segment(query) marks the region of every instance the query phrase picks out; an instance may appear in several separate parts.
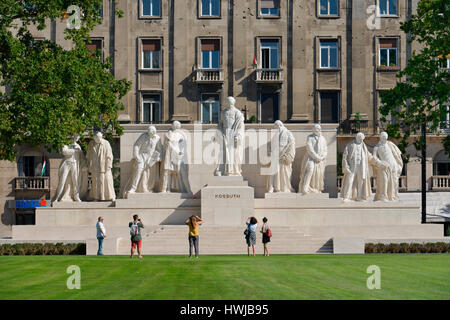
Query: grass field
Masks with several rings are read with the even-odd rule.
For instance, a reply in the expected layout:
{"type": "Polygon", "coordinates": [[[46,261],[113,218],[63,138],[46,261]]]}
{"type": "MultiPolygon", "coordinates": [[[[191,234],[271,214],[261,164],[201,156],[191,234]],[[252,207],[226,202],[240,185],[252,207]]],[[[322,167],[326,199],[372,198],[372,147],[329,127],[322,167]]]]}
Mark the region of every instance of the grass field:
{"type": "Polygon", "coordinates": [[[406,255],[375,255],[283,255],[266,257],[228,256],[202,256],[198,259],[189,259],[183,256],[146,256],[141,260],[117,256],[90,257],[78,256],[0,256],[0,299],[165,299],[169,300],[186,299],[383,299],[450,299],[450,254],[406,255]],[[66,282],[69,275],[65,271],[69,265],[79,265],[81,272],[81,290],[67,290],[66,282]],[[378,265],[381,270],[381,290],[369,290],[366,286],[367,279],[370,275],[365,272],[370,265],[378,265]]]}

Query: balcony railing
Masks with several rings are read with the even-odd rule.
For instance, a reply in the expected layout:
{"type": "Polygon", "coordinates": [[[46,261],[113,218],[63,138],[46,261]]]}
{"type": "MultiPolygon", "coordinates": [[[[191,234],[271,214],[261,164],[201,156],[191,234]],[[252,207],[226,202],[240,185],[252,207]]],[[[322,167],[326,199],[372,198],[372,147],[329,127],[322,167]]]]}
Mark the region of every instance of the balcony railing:
{"type": "Polygon", "coordinates": [[[280,69],[257,69],[256,72],[256,77],[255,81],[258,83],[282,83],[284,80],[284,74],[283,69],[279,68],[280,69]]]}
{"type": "Polygon", "coordinates": [[[201,83],[219,83],[224,81],[224,74],[223,69],[197,69],[196,72],[196,82],[201,83]]]}
{"type": "MultiPolygon", "coordinates": [[[[400,176],[399,179],[399,191],[406,191],[407,189],[407,177],[405,176],[400,176]]],[[[337,179],[337,187],[338,191],[340,191],[342,187],[342,184],[343,176],[338,176],[337,179]]],[[[371,177],[371,187],[372,191],[376,192],[376,177],[371,177]]]]}
{"type": "Polygon", "coordinates": [[[432,190],[450,190],[450,176],[432,176],[432,190]]]}
{"type": "Polygon", "coordinates": [[[15,180],[15,190],[50,190],[50,181],[49,177],[16,177],[15,180]]]}

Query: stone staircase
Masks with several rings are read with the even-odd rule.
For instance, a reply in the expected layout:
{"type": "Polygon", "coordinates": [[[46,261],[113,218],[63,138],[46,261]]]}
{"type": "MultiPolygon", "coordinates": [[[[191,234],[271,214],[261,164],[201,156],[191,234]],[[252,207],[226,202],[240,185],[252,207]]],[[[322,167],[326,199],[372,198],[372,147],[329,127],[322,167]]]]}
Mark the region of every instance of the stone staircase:
{"type": "MultiPolygon", "coordinates": [[[[329,239],[323,239],[313,238],[302,233],[298,228],[288,227],[271,227],[274,235],[269,245],[270,254],[294,254],[333,253],[332,241],[329,239]]],[[[186,255],[189,249],[188,242],[188,228],[185,226],[159,226],[158,228],[145,231],[143,229],[143,254],[150,255],[186,255]]],[[[200,226],[200,254],[246,254],[247,247],[243,233],[244,227],[224,227],[200,226]]],[[[122,255],[128,255],[130,251],[130,241],[127,235],[118,241],[118,249],[117,254],[122,255]]],[[[263,254],[262,234],[257,232],[256,253],[263,254]]]]}
{"type": "MultiPolygon", "coordinates": [[[[450,192],[427,192],[427,221],[434,222],[439,222],[450,221],[450,192]]],[[[415,205],[421,207],[421,192],[414,192],[412,193],[399,193],[400,200],[412,205],[415,205]]]]}

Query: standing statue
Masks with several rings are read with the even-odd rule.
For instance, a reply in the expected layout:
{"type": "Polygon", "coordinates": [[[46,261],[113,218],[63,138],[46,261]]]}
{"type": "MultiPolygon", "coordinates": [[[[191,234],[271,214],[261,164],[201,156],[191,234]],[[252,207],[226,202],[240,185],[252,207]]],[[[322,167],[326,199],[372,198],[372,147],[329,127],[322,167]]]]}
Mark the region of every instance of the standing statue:
{"type": "Polygon", "coordinates": [[[162,146],[160,137],[156,133],[156,128],[153,126],[149,126],[148,131],[140,135],[134,144],[132,164],[133,169],[126,187],[125,188],[126,194],[135,193],[137,189],[141,192],[145,192],[154,191],[158,185],[159,179],[159,163],[162,158],[162,146]]]}
{"type": "Polygon", "coordinates": [[[302,161],[300,175],[300,180],[298,192],[303,194],[316,193],[321,193],[324,189],[324,176],[327,154],[327,142],[321,131],[321,127],[319,124],[315,124],[313,128],[313,134],[307,135],[306,146],[306,153],[302,161]]]}
{"type": "Polygon", "coordinates": [[[292,164],[294,160],[295,156],[295,139],[291,132],[286,128],[280,120],[276,120],[274,125],[278,130],[278,140],[279,156],[278,160],[279,162],[276,171],[273,175],[268,176],[267,181],[267,193],[278,192],[284,192],[289,193],[294,191],[291,186],[292,164]]]}
{"type": "Polygon", "coordinates": [[[94,140],[89,143],[87,154],[87,160],[89,171],[91,174],[91,187],[89,197],[94,200],[108,200],[115,201],[115,195],[113,178],[111,169],[113,164],[113,155],[111,147],[108,141],[102,138],[103,136],[101,132],[97,132],[94,136],[94,140]]]}
{"type": "Polygon", "coordinates": [[[79,135],[75,135],[72,144],[68,146],[63,146],[62,151],[64,158],[59,167],[59,182],[56,191],[55,200],[56,202],[70,200],[78,202],[86,195],[88,183],[87,174],[87,167],[83,152],[79,144],[77,143],[80,137],[79,135]]]}
{"type": "Polygon", "coordinates": [[[380,133],[380,141],[374,148],[373,153],[374,163],[376,174],[376,192],[374,200],[377,201],[398,201],[398,185],[403,166],[402,154],[398,147],[392,142],[387,140],[389,135],[385,132],[380,133]]]}
{"type": "Polygon", "coordinates": [[[216,168],[214,175],[219,176],[242,176],[241,166],[243,158],[245,132],[244,119],[243,115],[235,106],[235,99],[232,97],[227,97],[227,107],[221,111],[221,114],[218,126],[220,132],[219,135],[219,139],[220,145],[218,166],[216,168]]]}
{"type": "Polygon", "coordinates": [[[164,155],[162,163],[162,171],[163,175],[161,187],[161,191],[162,193],[174,191],[192,195],[188,178],[188,168],[186,163],[187,155],[187,138],[180,128],[181,128],[180,122],[174,120],[172,128],[166,133],[164,143],[164,155]]]}
{"type": "Polygon", "coordinates": [[[341,191],[341,196],[345,202],[352,200],[365,201],[371,196],[370,170],[369,165],[373,162],[373,158],[363,141],[365,137],[361,132],[356,135],[356,139],[346,145],[342,159],[342,169],[344,174],[341,191]]]}

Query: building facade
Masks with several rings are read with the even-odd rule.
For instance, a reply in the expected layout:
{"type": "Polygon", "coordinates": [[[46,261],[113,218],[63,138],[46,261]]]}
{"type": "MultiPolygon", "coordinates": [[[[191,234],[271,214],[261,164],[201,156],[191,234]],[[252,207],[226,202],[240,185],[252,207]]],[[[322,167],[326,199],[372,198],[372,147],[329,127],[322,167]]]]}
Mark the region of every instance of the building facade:
{"type": "MultiPolygon", "coordinates": [[[[337,152],[341,152],[357,131],[366,133],[368,147],[374,147],[383,128],[378,111],[380,92],[395,86],[397,73],[405,66],[413,50],[421,49],[407,41],[407,37],[400,29],[400,24],[416,11],[418,0],[140,0],[118,0],[116,4],[108,0],[103,0],[102,21],[91,33],[92,41],[88,46],[102,51],[102,57],[111,57],[113,66],[112,71],[117,79],[125,78],[132,81],[132,90],[122,99],[126,109],[120,112],[119,120],[126,125],[125,134],[135,126],[141,128],[143,124],[165,125],[175,120],[185,124],[201,123],[213,124],[218,122],[220,110],[227,96],[233,96],[248,122],[264,125],[279,120],[293,125],[319,123],[337,125],[337,152]],[[117,18],[114,14],[115,9],[124,10],[124,18],[117,18]]],[[[16,163],[0,161],[0,205],[4,204],[0,235],[8,234],[9,225],[19,223],[33,223],[32,218],[18,218],[19,209],[7,207],[8,200],[52,198],[58,179],[57,174],[61,156],[38,147],[22,146],[16,163]],[[39,179],[36,167],[43,164],[45,158],[48,168],[39,179]],[[29,187],[34,180],[35,187],[29,187]]],[[[428,189],[433,190],[448,190],[449,158],[444,154],[440,136],[431,136],[429,140],[427,171],[428,189]]],[[[69,49],[71,45],[64,37],[65,21],[49,21],[46,29],[32,31],[37,39],[50,39],[69,49]]],[[[403,190],[420,190],[420,164],[417,152],[410,148],[411,160],[405,168],[403,190]]],[[[114,155],[121,157],[118,142],[114,155]]]]}

